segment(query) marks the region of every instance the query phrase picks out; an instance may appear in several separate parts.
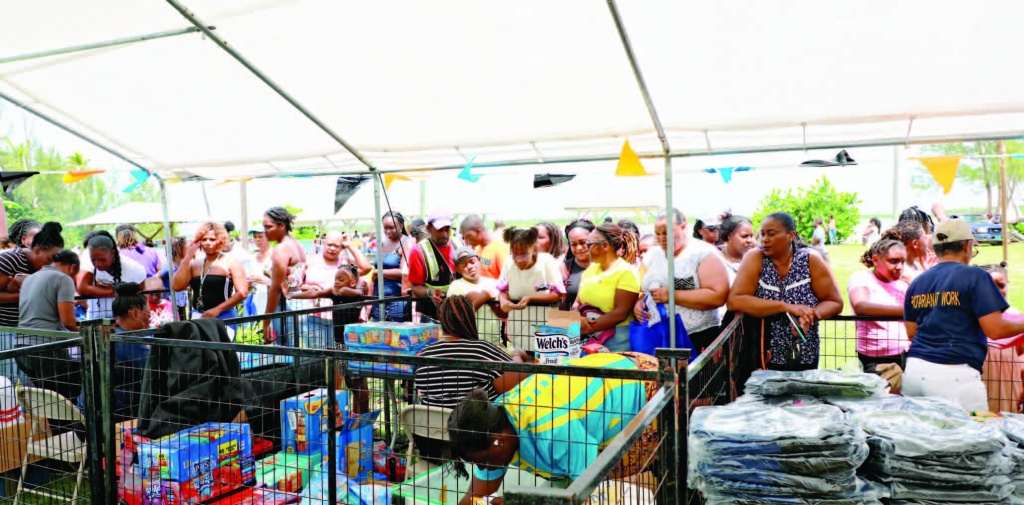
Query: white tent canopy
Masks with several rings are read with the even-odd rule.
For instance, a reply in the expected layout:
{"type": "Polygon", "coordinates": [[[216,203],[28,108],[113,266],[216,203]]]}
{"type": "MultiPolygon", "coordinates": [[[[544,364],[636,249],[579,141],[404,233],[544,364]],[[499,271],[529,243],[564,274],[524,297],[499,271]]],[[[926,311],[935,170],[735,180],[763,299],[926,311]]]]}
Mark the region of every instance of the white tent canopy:
{"type": "MultiPolygon", "coordinates": [[[[129,223],[137,224],[144,223],[153,223],[162,224],[164,220],[164,215],[160,204],[144,202],[131,202],[69,224],[69,226],[111,225],[129,223]]],[[[212,220],[211,218],[199,213],[171,212],[168,217],[169,223],[199,223],[212,220]]]]}
{"type": "MultiPolygon", "coordinates": [[[[334,0],[185,0],[187,8],[256,67],[374,165],[384,170],[462,165],[475,156],[477,164],[521,164],[583,159],[615,159],[626,137],[642,156],[660,155],[662,150],[606,3],[533,1],[496,4],[464,0],[439,6],[429,2],[341,2],[334,0]]],[[[1014,69],[1023,38],[1024,1],[962,2],[925,0],[870,1],[851,8],[811,0],[715,2],[625,1],[618,8],[674,155],[812,147],[1019,136],[1024,132],[1024,91],[1014,69]]],[[[0,0],[0,9],[10,21],[0,33],[0,94],[77,130],[157,173],[218,178],[337,173],[365,168],[353,155],[208,38],[196,33],[40,58],[3,62],[14,56],[193,26],[170,3],[121,0],[31,2],[0,0]]]]}

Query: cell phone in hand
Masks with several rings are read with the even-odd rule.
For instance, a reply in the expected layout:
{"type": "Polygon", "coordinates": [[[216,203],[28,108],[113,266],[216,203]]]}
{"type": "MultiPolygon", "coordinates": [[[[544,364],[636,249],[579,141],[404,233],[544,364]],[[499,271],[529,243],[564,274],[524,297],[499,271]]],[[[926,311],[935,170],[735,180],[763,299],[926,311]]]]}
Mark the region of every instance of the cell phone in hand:
{"type": "Polygon", "coordinates": [[[787,313],[785,315],[802,340],[803,342],[807,342],[806,334],[796,320],[791,314],[787,313]]]}

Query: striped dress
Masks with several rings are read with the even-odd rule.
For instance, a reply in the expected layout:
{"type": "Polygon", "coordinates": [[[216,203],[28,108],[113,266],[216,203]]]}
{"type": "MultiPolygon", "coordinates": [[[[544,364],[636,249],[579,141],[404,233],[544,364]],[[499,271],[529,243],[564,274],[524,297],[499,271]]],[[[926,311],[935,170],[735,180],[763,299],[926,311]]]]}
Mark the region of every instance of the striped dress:
{"type": "MultiPolygon", "coordinates": [[[[810,248],[802,248],[795,253],[788,273],[785,279],[780,278],[778,271],[770,258],[762,254],[762,269],[754,295],[761,299],[779,301],[791,304],[803,305],[814,308],[820,301],[812,290],[810,267],[810,248]]],[[[787,351],[795,340],[799,341],[800,337],[793,334],[792,326],[785,314],[779,314],[765,319],[765,345],[770,354],[769,364],[780,366],[787,365],[786,360],[787,351]]],[[[817,367],[819,355],[819,339],[818,324],[814,323],[806,334],[807,342],[801,344],[802,357],[801,364],[806,366],[817,367]]]]}
{"type": "MultiPolygon", "coordinates": [[[[489,399],[493,400],[499,396],[493,385],[493,380],[501,376],[503,372],[496,370],[470,369],[460,369],[455,367],[419,366],[415,372],[415,387],[421,396],[422,404],[453,409],[473,388],[483,388],[487,393],[489,399]]],[[[479,340],[434,341],[420,351],[419,357],[446,358],[456,360],[466,360],[500,362],[511,362],[511,356],[490,342],[479,340]]]]}

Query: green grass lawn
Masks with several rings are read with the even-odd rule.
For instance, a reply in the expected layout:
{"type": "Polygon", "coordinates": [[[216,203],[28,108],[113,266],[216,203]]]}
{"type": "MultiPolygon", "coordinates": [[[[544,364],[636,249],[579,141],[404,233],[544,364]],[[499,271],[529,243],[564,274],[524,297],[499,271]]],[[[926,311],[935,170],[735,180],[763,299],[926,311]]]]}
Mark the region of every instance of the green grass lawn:
{"type": "MultiPolygon", "coordinates": [[[[856,358],[856,329],[853,323],[825,322],[820,328],[822,341],[821,368],[837,368],[856,358]]],[[[860,246],[841,245],[828,247],[830,265],[844,300],[843,314],[852,315],[847,295],[847,285],[850,277],[855,271],[866,268],[858,261],[865,249],[860,246]]],[[[1010,305],[1019,308],[1024,307],[1024,244],[1010,244],[1007,270],[1010,278],[1009,299],[1010,305]]],[[[977,265],[996,263],[1002,260],[1002,246],[979,246],[979,254],[975,261],[977,265]]]]}

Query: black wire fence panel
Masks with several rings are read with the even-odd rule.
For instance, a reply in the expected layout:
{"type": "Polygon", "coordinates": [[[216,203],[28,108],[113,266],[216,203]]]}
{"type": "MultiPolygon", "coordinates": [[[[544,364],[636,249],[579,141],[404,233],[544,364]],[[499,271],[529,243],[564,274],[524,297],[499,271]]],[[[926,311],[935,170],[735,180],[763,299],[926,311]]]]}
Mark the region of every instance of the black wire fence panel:
{"type": "Polygon", "coordinates": [[[83,387],[82,346],[83,339],[75,333],[2,328],[0,332],[12,339],[13,348],[0,352],[0,361],[8,366],[0,383],[0,503],[89,503],[90,484],[88,466],[89,445],[87,439],[88,430],[92,427],[83,413],[86,403],[83,387]]]}

